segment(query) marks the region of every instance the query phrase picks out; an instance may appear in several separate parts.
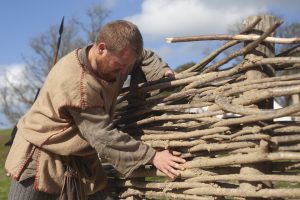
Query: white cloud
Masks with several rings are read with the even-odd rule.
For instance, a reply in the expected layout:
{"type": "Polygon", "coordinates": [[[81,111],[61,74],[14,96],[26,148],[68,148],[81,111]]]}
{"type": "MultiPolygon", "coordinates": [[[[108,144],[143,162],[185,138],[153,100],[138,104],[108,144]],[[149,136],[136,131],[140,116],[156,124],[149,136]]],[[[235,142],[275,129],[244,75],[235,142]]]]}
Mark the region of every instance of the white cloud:
{"type": "Polygon", "coordinates": [[[206,55],[214,50],[219,43],[213,42],[192,42],[188,43],[182,43],[164,44],[159,47],[160,48],[154,49],[157,54],[173,68],[175,68],[182,64],[190,62],[194,62],[196,63],[200,61],[206,55]]]}
{"type": "Polygon", "coordinates": [[[138,25],[144,36],[152,39],[156,39],[160,37],[180,36],[189,35],[209,34],[226,33],[229,26],[230,26],[240,21],[247,16],[266,11],[266,5],[257,1],[249,3],[242,1],[233,0],[220,3],[220,1],[206,0],[198,1],[200,0],[145,0],[142,4],[142,12],[128,17],[126,19],[131,21],[138,25]]]}
{"type": "Polygon", "coordinates": [[[125,18],[126,19],[138,25],[144,37],[146,47],[151,48],[155,51],[166,61],[171,65],[175,67],[186,62],[192,61],[197,62],[203,57],[203,52],[208,49],[212,52],[212,47],[216,47],[211,41],[207,42],[184,43],[178,44],[165,44],[165,37],[187,36],[209,34],[225,34],[236,27],[236,24],[241,24],[242,20],[249,16],[264,13],[271,13],[286,17],[298,9],[300,5],[300,1],[296,0],[253,0],[249,1],[241,0],[228,0],[224,1],[218,0],[143,0],[141,7],[141,11],[125,18]]]}
{"type": "Polygon", "coordinates": [[[180,43],[182,44],[166,44],[161,46],[157,51],[158,54],[162,57],[171,57],[176,58],[183,57],[188,58],[192,56],[193,57],[199,56],[199,54],[205,46],[205,44],[201,43],[184,43],[186,44],[180,43]],[[198,49],[198,51],[193,51],[196,49],[198,49]]]}
{"type": "Polygon", "coordinates": [[[109,10],[114,8],[118,2],[116,1],[118,0],[104,0],[103,4],[105,8],[109,10]]]}
{"type": "MultiPolygon", "coordinates": [[[[20,104],[22,103],[18,102],[18,98],[15,97],[11,88],[12,85],[17,88],[22,86],[25,82],[26,81],[25,76],[25,69],[24,64],[12,64],[10,65],[1,65],[0,67],[1,71],[0,76],[0,90],[6,91],[6,100],[10,102],[17,108],[17,107],[21,109],[23,108],[18,105],[22,105],[20,104]]],[[[4,114],[1,111],[0,116],[0,128],[9,128],[11,125],[4,114]]],[[[0,110],[2,110],[2,104],[0,104],[0,110]]],[[[1,99],[0,99],[1,102],[3,100],[1,99]]]]}
{"type": "MultiPolygon", "coordinates": [[[[15,96],[14,89],[12,88],[21,88],[25,86],[28,81],[25,76],[25,68],[23,64],[11,64],[13,65],[1,66],[0,67],[0,68],[4,69],[3,72],[5,73],[0,74],[0,88],[1,92],[5,90],[5,95],[4,95],[7,101],[10,102],[15,105],[16,103],[17,105],[21,104],[20,99],[15,96]]],[[[29,95],[26,93],[30,93],[30,91],[24,91],[24,96],[29,95]]],[[[0,103],[0,109],[2,105],[0,103]]]]}
{"type": "Polygon", "coordinates": [[[24,64],[10,64],[12,65],[2,66],[0,67],[4,73],[0,74],[0,80],[1,84],[0,87],[8,86],[8,82],[16,86],[19,85],[23,84],[25,80],[25,68],[24,64]]]}

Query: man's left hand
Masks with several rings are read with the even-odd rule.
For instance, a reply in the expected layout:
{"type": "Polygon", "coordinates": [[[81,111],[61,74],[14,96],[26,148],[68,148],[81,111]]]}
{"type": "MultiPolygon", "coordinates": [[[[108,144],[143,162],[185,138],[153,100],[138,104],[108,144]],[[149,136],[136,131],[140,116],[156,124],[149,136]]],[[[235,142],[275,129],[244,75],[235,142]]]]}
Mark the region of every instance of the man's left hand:
{"type": "Polygon", "coordinates": [[[175,74],[173,70],[169,69],[165,72],[164,76],[167,77],[171,78],[175,78],[175,74]]]}

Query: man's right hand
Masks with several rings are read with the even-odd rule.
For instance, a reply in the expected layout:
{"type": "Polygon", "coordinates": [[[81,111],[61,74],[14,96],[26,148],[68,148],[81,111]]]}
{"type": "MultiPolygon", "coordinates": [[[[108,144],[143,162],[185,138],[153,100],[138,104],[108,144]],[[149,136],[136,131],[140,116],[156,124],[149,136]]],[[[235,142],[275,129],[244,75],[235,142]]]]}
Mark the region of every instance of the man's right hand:
{"type": "Polygon", "coordinates": [[[181,171],[185,169],[182,165],[182,164],[186,162],[185,160],[179,157],[181,154],[180,152],[167,150],[162,150],[164,151],[157,151],[152,160],[153,165],[159,170],[161,171],[173,180],[178,176],[180,175],[180,169],[181,171]]]}

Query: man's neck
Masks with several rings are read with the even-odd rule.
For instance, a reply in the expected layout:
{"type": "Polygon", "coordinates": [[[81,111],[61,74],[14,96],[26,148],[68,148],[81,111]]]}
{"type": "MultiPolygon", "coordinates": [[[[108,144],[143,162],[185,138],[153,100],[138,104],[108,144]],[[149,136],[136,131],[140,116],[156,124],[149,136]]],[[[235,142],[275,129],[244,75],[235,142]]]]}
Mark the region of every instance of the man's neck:
{"type": "Polygon", "coordinates": [[[92,71],[93,69],[96,73],[97,69],[96,56],[96,50],[95,45],[92,45],[89,49],[88,47],[86,54],[87,52],[87,61],[89,65],[90,67],[91,65],[92,71]]]}
{"type": "Polygon", "coordinates": [[[97,58],[96,60],[97,54],[97,50],[95,45],[91,45],[93,46],[86,50],[88,51],[87,54],[87,61],[90,67],[91,67],[92,73],[97,79],[103,80],[108,82],[112,82],[108,80],[106,80],[106,79],[101,73],[101,68],[99,71],[99,68],[102,67],[97,65],[97,58]]]}

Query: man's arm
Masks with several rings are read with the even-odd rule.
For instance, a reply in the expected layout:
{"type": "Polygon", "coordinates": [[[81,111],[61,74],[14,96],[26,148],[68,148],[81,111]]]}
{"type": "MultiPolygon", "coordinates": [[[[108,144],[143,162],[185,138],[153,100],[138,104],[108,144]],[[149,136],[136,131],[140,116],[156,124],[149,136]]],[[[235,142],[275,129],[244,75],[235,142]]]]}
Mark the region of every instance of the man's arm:
{"type": "Polygon", "coordinates": [[[175,152],[164,151],[158,152],[149,146],[141,142],[136,140],[127,134],[111,127],[113,126],[109,122],[109,116],[100,108],[93,108],[85,110],[70,108],[69,111],[80,131],[82,135],[91,145],[97,152],[100,158],[104,158],[109,162],[120,172],[126,176],[130,176],[131,172],[140,166],[149,163],[153,163],[155,167],[156,167],[172,179],[173,179],[180,174],[177,170],[183,170],[183,167],[179,164],[186,161],[179,157],[175,152]]]}
{"type": "Polygon", "coordinates": [[[173,70],[169,67],[167,63],[162,60],[157,54],[150,50],[144,49],[140,58],[134,67],[134,71],[139,69],[136,68],[140,68],[145,76],[147,82],[148,81],[154,81],[160,79],[164,77],[171,77],[175,76],[173,70]]]}

